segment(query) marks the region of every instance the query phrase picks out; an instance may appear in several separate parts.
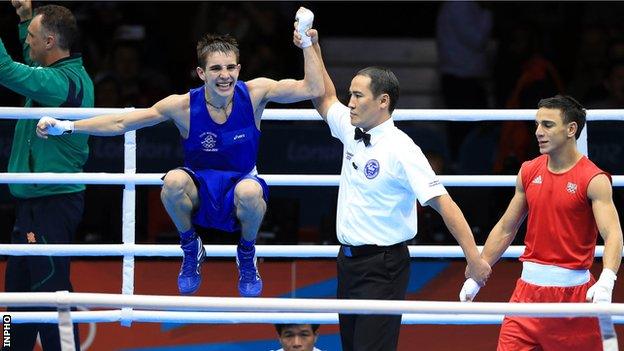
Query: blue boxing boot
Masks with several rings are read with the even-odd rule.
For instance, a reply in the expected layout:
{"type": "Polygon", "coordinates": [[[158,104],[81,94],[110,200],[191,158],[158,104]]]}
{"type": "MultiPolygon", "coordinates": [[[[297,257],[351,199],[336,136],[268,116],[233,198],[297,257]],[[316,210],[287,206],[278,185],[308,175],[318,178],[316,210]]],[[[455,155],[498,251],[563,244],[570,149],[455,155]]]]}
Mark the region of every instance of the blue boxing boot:
{"type": "Polygon", "coordinates": [[[205,251],[200,237],[194,232],[186,238],[181,234],[181,247],[184,253],[183,260],[178,279],[178,288],[180,293],[184,295],[194,294],[198,290],[201,283],[201,273],[200,271],[201,265],[205,258],[205,251]]]}
{"type": "Polygon", "coordinates": [[[261,295],[263,284],[257,268],[257,258],[255,254],[255,247],[253,242],[248,242],[241,238],[241,242],[237,248],[237,254],[236,261],[239,272],[239,279],[238,288],[240,296],[245,297],[256,297],[261,295]]]}

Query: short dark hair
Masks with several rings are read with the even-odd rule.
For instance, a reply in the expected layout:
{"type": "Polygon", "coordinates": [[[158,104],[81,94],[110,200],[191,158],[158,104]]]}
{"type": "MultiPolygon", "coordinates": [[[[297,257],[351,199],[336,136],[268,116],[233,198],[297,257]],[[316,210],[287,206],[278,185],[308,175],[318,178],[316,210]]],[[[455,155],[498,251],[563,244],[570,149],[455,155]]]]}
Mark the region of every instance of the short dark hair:
{"type": "Polygon", "coordinates": [[[400,92],[400,88],[398,79],[394,73],[388,68],[376,66],[372,66],[363,69],[358,72],[357,75],[367,76],[371,79],[370,88],[375,97],[385,93],[389,95],[390,99],[389,108],[390,113],[392,113],[398,101],[400,92]]]}
{"type": "Polygon", "coordinates": [[[42,15],[41,20],[41,24],[44,30],[50,32],[55,33],[57,36],[56,42],[59,47],[64,50],[71,50],[78,37],[78,28],[76,20],[74,16],[70,10],[62,6],[56,5],[46,5],[37,8],[35,11],[35,16],[42,15]]]}
{"type": "MultiPolygon", "coordinates": [[[[290,323],[292,324],[275,324],[275,327],[278,334],[279,335],[281,336],[282,330],[289,327],[301,325],[305,325],[308,323],[298,323],[300,324],[294,323],[290,323]]],[[[316,333],[320,325],[318,324],[309,324],[311,327],[313,332],[316,333]]]]}
{"type": "Polygon", "coordinates": [[[211,54],[217,52],[226,53],[231,52],[235,53],[237,64],[239,60],[239,51],[238,44],[235,38],[232,37],[228,34],[222,35],[206,34],[197,42],[197,55],[199,66],[205,68],[207,57],[211,54]]]}
{"type": "Polygon", "coordinates": [[[541,99],[538,104],[538,108],[557,109],[561,111],[564,123],[576,122],[578,127],[575,135],[575,139],[578,139],[586,121],[586,110],[578,101],[570,96],[564,95],[557,95],[550,98],[541,99]]]}

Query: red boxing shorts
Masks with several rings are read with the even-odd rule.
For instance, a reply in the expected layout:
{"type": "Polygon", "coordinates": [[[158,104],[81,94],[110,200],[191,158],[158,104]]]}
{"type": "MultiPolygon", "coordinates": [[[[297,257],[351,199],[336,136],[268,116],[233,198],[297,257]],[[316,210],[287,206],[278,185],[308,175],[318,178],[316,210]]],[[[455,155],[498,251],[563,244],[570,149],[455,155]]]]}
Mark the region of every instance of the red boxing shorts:
{"type": "MultiPolygon", "coordinates": [[[[541,318],[519,317],[504,317],[499,337],[497,351],[535,351],[539,350],[558,351],[582,350],[587,351],[602,351],[602,340],[597,318],[541,318]]],[[[592,276],[588,282],[579,286],[563,287],[541,286],[528,283],[519,278],[510,301],[514,303],[562,302],[586,302],[585,298],[587,290],[596,282],[592,276]]]]}

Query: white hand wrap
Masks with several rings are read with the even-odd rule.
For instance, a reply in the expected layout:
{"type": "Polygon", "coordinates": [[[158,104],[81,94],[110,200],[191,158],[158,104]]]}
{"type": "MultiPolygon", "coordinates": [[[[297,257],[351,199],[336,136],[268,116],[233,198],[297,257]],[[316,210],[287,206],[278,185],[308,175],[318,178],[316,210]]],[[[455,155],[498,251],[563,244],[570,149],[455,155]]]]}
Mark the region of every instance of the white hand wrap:
{"type": "Polygon", "coordinates": [[[66,134],[71,134],[74,130],[74,122],[65,120],[58,120],[51,117],[45,116],[40,119],[39,123],[45,123],[48,125],[47,129],[48,135],[56,136],[66,134]]]}
{"type": "Polygon", "coordinates": [[[478,283],[474,280],[472,278],[468,278],[463,285],[461,291],[460,289],[459,297],[461,302],[469,302],[473,301],[480,289],[480,287],[478,283]]]}
{"type": "Polygon", "coordinates": [[[306,34],[307,30],[311,29],[313,24],[314,16],[313,12],[308,9],[302,7],[297,11],[296,16],[297,26],[297,30],[301,35],[302,39],[302,49],[307,47],[312,46],[311,37],[306,34]]]}
{"type": "Polygon", "coordinates": [[[595,303],[612,303],[612,292],[616,278],[616,274],[611,270],[607,268],[604,268],[597,282],[588,289],[586,296],[586,300],[595,303]]]}

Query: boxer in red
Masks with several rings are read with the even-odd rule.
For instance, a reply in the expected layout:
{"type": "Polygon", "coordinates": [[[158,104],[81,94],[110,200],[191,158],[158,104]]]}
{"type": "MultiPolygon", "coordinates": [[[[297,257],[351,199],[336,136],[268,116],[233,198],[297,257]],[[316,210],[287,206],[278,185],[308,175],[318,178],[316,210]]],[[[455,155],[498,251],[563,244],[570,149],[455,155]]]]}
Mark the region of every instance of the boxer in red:
{"type": "MultiPolygon", "coordinates": [[[[557,96],[539,101],[536,119],[536,135],[541,156],[523,163],[517,178],[515,194],[506,211],[490,233],[481,256],[493,266],[512,242],[522,222],[528,214],[527,230],[525,240],[526,248],[520,259],[523,263],[522,276],[518,280],[510,302],[611,302],[613,288],[622,255],[622,233],[617,212],[612,199],[612,188],[610,175],[600,169],[577,149],[576,141],[585,123],[586,110],[570,96],[557,96]],[[604,240],[603,271],[597,281],[590,275],[598,232],[604,240]]],[[[505,317],[501,328],[497,351],[547,350],[604,350],[597,318],[543,318],[505,317]]],[[[471,301],[479,290],[478,284],[468,278],[460,294],[460,301],[471,301]]]]}

